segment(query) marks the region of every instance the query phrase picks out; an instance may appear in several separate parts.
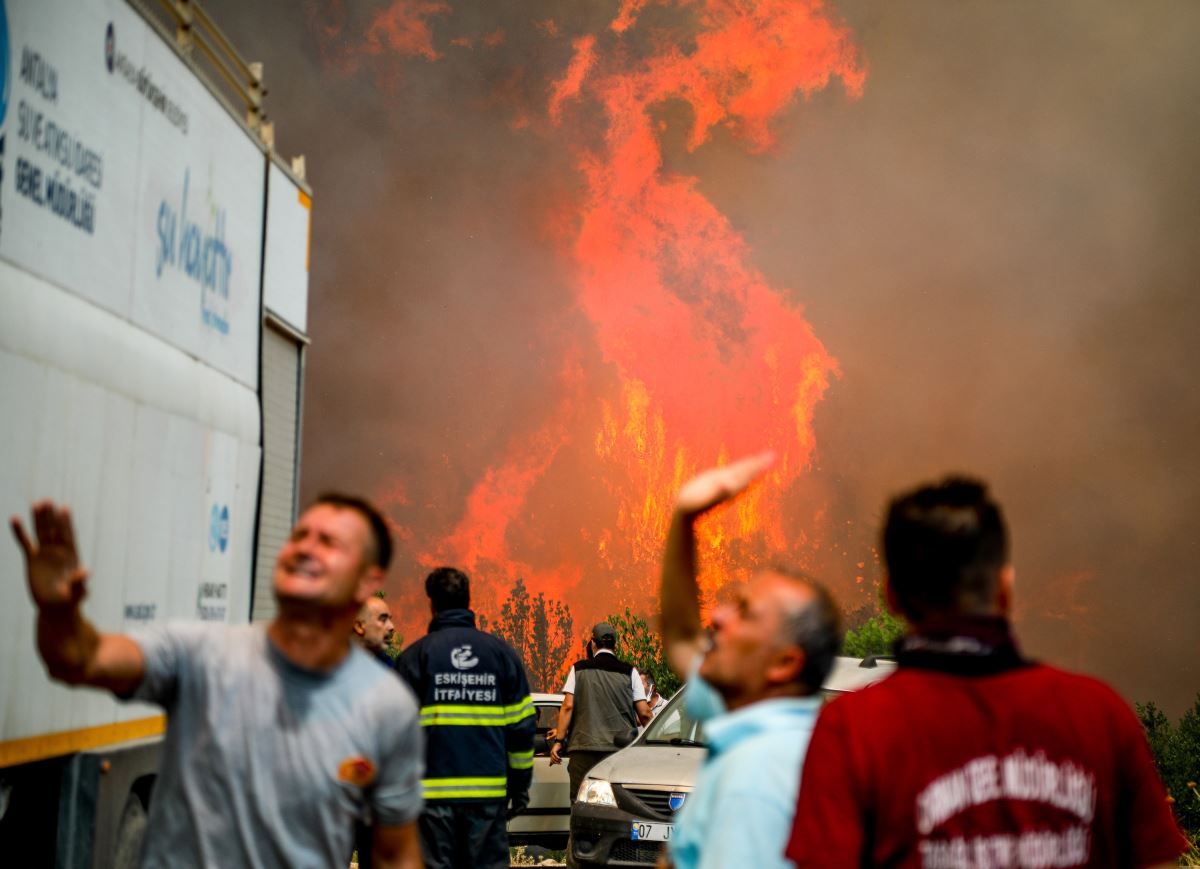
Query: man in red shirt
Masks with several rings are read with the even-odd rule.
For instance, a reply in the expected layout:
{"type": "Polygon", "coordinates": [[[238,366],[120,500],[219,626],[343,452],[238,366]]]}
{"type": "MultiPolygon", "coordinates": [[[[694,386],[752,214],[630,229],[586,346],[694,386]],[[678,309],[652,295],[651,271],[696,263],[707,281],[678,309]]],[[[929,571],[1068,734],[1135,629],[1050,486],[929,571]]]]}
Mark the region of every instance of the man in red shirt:
{"type": "Polygon", "coordinates": [[[1010,867],[1120,867],[1173,866],[1186,845],[1174,821],[1139,722],[1125,702],[1104,683],[1023,659],[1008,624],[1014,576],[1002,512],[980,482],[951,478],[900,496],[890,505],[883,534],[888,605],[907,619],[910,630],[897,646],[899,668],[890,678],[828,704],[816,724],[803,771],[797,813],[786,854],[801,867],[924,867],[928,869],[1006,869],[1010,867]]]}

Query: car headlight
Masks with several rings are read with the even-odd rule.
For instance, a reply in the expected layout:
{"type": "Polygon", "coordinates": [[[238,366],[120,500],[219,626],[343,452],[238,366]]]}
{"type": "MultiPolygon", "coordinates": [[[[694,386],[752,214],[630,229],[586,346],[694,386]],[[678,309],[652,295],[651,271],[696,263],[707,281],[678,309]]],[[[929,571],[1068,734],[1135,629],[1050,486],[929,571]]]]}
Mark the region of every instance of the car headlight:
{"type": "Polygon", "coordinates": [[[588,804],[617,807],[612,787],[608,781],[597,779],[586,778],[578,791],[577,801],[588,804]]]}

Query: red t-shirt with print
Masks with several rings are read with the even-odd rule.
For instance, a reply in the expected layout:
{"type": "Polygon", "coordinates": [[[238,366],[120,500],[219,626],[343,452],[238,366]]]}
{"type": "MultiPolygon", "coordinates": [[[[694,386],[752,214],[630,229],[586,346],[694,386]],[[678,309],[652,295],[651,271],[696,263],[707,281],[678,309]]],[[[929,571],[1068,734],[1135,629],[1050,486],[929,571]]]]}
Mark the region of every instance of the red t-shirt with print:
{"type": "Polygon", "coordinates": [[[830,702],[819,718],[806,756],[797,813],[786,855],[802,867],[888,866],[933,869],[1003,869],[1007,867],[1141,867],[1174,859],[1185,849],[1138,720],[1123,700],[1101,681],[1033,663],[988,675],[961,675],[902,665],[895,674],[873,686],[830,702]]]}

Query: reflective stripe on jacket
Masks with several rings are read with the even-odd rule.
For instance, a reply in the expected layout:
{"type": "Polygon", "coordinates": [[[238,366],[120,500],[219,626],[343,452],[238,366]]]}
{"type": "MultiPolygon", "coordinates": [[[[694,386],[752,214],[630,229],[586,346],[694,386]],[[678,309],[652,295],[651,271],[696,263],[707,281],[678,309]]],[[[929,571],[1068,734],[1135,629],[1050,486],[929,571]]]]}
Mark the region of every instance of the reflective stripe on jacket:
{"type": "Polygon", "coordinates": [[[399,658],[399,671],[417,696],[426,744],[425,778],[421,781],[426,801],[482,802],[522,797],[528,789],[532,774],[536,714],[522,663],[514,650],[503,641],[476,628],[474,612],[467,609],[451,609],[438,614],[431,621],[428,634],[405,650],[399,658]]]}

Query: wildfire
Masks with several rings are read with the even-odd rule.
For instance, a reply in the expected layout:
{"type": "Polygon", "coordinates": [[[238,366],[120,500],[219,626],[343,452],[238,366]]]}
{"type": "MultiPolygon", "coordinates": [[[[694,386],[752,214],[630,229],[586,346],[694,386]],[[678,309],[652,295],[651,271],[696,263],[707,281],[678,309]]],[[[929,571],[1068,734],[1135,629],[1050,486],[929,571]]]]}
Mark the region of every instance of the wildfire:
{"type": "Polygon", "coordinates": [[[604,400],[604,421],[596,439],[596,456],[608,466],[605,477],[622,490],[615,534],[603,541],[610,560],[615,541],[623,541],[624,559],[640,577],[652,576],[667,526],[673,492],[698,466],[768,445],[782,456],[770,485],[756,489],[702,528],[703,586],[708,593],[761,558],[792,550],[782,519],[782,496],[810,460],[815,444],[811,417],[837,366],[800,313],[748,263],[744,239],[697,189],[697,179],[666,173],[653,109],[672,99],[685,102],[692,112],[688,149],[698,149],[718,125],[729,128],[757,152],[773,143],[768,123],[799,95],[814,92],[837,75],[851,94],[859,93],[864,79],[848,35],[815,4],[698,2],[694,51],[682,52],[677,41],[664,37],[640,62],[624,63],[623,38],[636,29],[641,0],[626,0],[611,28],[618,35],[603,53],[592,36],[577,39],[573,59],[550,93],[549,116],[561,119],[567,103],[597,102],[603,111],[606,133],[601,147],[580,147],[578,165],[588,184],[575,248],[580,303],[595,326],[603,356],[618,368],[622,389],[622,410],[604,400]]]}
{"type": "MultiPolygon", "coordinates": [[[[729,220],[700,192],[700,180],[665,169],[660,112],[665,105],[688,110],[687,149],[695,152],[717,131],[759,154],[773,146],[771,123],[798,101],[838,80],[851,98],[859,94],[866,78],[848,31],[816,0],[658,0],[623,0],[608,27],[573,38],[570,61],[547,89],[542,125],[514,124],[553,137],[570,150],[584,187],[569,216],[569,253],[576,272],[571,290],[590,324],[613,389],[605,395],[586,391],[575,363],[563,365],[563,395],[534,436],[516,439],[474,485],[455,527],[411,554],[419,564],[456,563],[493,581],[479,602],[494,601],[521,575],[532,589],[577,602],[577,625],[626,605],[649,611],[674,493],[683,480],[701,467],[769,446],[780,456],[769,481],[702,525],[703,586],[707,595],[767,559],[792,557],[815,542],[783,521],[784,500],[814,456],[813,415],[838,365],[805,320],[801,309],[750,264],[747,244],[729,220]],[[550,516],[533,508],[541,481],[558,474],[555,485],[577,497],[550,516]],[[675,13],[671,26],[640,26],[652,4],[675,13]],[[536,526],[562,517],[577,519],[576,526],[544,535],[536,526]]],[[[442,3],[395,2],[371,24],[360,52],[393,43],[414,57],[437,58],[428,22],[450,14],[442,3]]],[[[551,19],[529,23],[543,38],[558,39],[566,27],[551,19]]]]}
{"type": "Polygon", "coordinates": [[[377,68],[377,82],[382,88],[393,89],[398,81],[397,60],[410,57],[420,57],[428,61],[437,61],[442,55],[434,48],[431,21],[451,13],[451,7],[441,0],[399,0],[374,13],[363,27],[361,37],[349,37],[348,13],[342,0],[331,0],[320,6],[309,3],[304,7],[310,24],[324,36],[320,44],[323,60],[329,68],[345,75],[356,72],[365,61],[372,59],[387,61],[377,68]]]}

